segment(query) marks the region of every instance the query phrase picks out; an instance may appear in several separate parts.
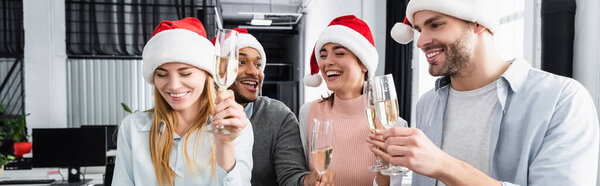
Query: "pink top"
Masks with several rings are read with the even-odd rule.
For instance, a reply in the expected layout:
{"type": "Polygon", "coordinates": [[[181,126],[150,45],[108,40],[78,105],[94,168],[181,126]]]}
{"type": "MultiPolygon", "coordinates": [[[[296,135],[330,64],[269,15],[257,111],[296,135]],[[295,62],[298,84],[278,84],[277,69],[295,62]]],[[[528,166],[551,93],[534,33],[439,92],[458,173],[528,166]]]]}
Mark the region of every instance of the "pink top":
{"type": "MultiPolygon", "coordinates": [[[[334,104],[332,109],[329,102],[325,102],[319,103],[320,100],[314,101],[311,106],[307,116],[306,127],[308,146],[308,152],[312,151],[310,148],[312,133],[313,118],[322,119],[329,117],[333,122],[333,133],[334,135],[332,161],[328,169],[334,171],[336,179],[334,184],[346,186],[357,185],[357,186],[372,185],[375,174],[367,171],[367,168],[375,163],[375,157],[368,147],[366,140],[370,132],[367,122],[366,123],[364,96],[360,96],[350,100],[342,100],[334,96],[334,104]]],[[[309,166],[311,170],[314,170],[310,153],[308,153],[309,166]]]]}

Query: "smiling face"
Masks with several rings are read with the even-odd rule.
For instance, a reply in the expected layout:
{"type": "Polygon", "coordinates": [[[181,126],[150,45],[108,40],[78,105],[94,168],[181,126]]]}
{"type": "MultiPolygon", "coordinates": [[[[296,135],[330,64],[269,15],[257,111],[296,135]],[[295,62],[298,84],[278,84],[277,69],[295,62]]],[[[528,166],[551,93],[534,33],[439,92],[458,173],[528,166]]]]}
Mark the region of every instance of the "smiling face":
{"type": "Polygon", "coordinates": [[[208,73],[194,66],[183,63],[172,62],[174,63],[166,63],[160,66],[155,70],[154,77],[154,84],[156,88],[173,110],[180,111],[191,108],[198,108],[198,100],[202,94],[208,73]]]}
{"type": "Polygon", "coordinates": [[[467,72],[471,63],[473,52],[473,31],[471,22],[466,22],[460,19],[443,14],[431,11],[418,11],[414,16],[415,28],[420,34],[417,45],[424,52],[429,64],[429,73],[433,76],[454,76],[467,72]]]}
{"type": "Polygon", "coordinates": [[[336,43],[328,43],[323,46],[319,52],[319,65],[320,71],[325,80],[328,89],[337,92],[357,92],[360,94],[367,71],[367,69],[350,50],[336,43]]]}
{"type": "Polygon", "coordinates": [[[259,52],[255,48],[246,47],[239,50],[239,62],[238,73],[235,81],[229,89],[233,90],[235,94],[235,99],[237,103],[244,105],[248,103],[256,100],[261,89],[264,76],[263,72],[262,59],[259,52]]]}

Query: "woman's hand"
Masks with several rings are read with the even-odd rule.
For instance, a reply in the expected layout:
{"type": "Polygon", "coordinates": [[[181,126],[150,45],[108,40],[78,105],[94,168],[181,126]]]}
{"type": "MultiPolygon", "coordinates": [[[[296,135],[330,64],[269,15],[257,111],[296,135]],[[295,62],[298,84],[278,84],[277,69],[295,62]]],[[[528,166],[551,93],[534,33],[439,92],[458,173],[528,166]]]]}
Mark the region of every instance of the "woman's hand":
{"type": "Polygon", "coordinates": [[[235,166],[236,162],[235,153],[235,146],[233,142],[240,134],[243,129],[248,125],[249,120],[247,119],[242,106],[235,101],[233,91],[229,90],[221,91],[217,94],[216,106],[212,116],[213,119],[211,123],[215,129],[218,126],[223,126],[230,131],[230,134],[214,133],[215,141],[215,152],[217,159],[217,164],[227,172],[231,171],[235,166]]]}
{"type": "Polygon", "coordinates": [[[335,184],[335,175],[334,171],[328,170],[323,175],[319,180],[319,176],[317,172],[313,170],[310,174],[305,177],[304,182],[304,186],[334,186],[335,184]]]}
{"type": "Polygon", "coordinates": [[[211,125],[216,128],[218,126],[223,126],[232,134],[227,134],[215,133],[215,138],[217,142],[224,143],[228,143],[232,142],[247,125],[248,120],[242,106],[236,102],[234,98],[234,94],[232,90],[226,90],[220,91],[217,95],[217,99],[215,100],[216,106],[214,111],[212,117],[211,125]]]}

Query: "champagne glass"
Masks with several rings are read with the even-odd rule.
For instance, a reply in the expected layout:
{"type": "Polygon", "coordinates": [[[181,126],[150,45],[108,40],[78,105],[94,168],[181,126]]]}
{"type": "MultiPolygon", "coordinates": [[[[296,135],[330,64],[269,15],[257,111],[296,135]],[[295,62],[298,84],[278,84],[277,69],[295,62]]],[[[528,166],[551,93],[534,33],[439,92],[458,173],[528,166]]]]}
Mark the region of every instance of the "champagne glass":
{"type": "MultiPolygon", "coordinates": [[[[379,122],[376,117],[374,103],[372,97],[372,82],[370,81],[365,81],[364,83],[363,92],[365,104],[366,105],[365,110],[366,117],[368,126],[372,133],[374,134],[376,129],[378,129],[382,128],[382,126],[379,122]]],[[[382,164],[381,160],[379,156],[376,156],[376,160],[375,164],[366,169],[370,172],[378,172],[388,168],[386,165],[382,164]]]]}
{"type": "MultiPolygon", "coordinates": [[[[375,109],[375,113],[377,120],[385,129],[389,129],[396,126],[404,127],[405,122],[398,116],[398,104],[396,92],[393,78],[391,74],[386,74],[388,75],[374,77],[372,81],[373,97],[372,97],[375,109]]],[[[384,175],[402,175],[406,174],[410,170],[405,167],[401,166],[395,166],[390,163],[387,169],[380,171],[384,175]]]]}
{"type": "MultiPolygon", "coordinates": [[[[232,29],[219,29],[216,36],[215,43],[215,75],[214,81],[218,86],[220,91],[226,90],[235,80],[238,72],[239,58],[238,60],[239,54],[237,43],[238,36],[238,32],[232,29]]],[[[211,130],[209,127],[209,131],[216,133],[226,134],[230,134],[230,132],[222,126],[219,126],[211,130]]],[[[210,121],[213,118],[209,118],[210,121]]]]}
{"type": "Polygon", "coordinates": [[[315,169],[319,175],[319,181],[327,170],[331,162],[333,150],[333,131],[332,120],[322,120],[314,119],[312,130],[311,147],[311,152],[312,162],[315,169]]]}

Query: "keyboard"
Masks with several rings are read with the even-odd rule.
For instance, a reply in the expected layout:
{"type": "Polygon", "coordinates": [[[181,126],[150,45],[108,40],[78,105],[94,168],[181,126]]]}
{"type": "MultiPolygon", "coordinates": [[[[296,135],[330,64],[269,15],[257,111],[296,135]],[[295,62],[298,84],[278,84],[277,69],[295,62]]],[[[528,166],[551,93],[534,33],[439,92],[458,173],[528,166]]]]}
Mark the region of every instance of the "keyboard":
{"type": "Polygon", "coordinates": [[[12,179],[8,180],[0,180],[0,185],[4,185],[21,184],[49,184],[55,181],[54,179],[12,179]]]}

